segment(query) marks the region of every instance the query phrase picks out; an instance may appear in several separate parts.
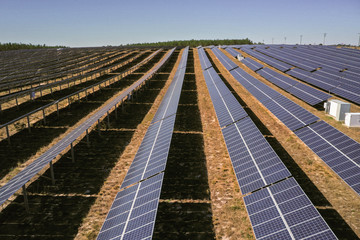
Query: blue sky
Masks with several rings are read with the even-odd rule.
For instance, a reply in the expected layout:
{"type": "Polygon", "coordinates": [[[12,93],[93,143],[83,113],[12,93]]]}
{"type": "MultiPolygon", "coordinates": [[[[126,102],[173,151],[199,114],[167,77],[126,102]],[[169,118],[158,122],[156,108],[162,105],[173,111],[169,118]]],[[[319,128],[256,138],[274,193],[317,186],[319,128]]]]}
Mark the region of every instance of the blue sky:
{"type": "Polygon", "coordinates": [[[327,33],[326,44],[358,44],[360,29],[360,0],[225,0],[221,1],[209,0],[183,0],[179,1],[167,0],[70,0],[0,0],[0,42],[17,42],[77,47],[115,45],[140,42],[149,42],[192,39],[219,39],[248,38],[256,42],[275,43],[284,43],[286,37],[286,43],[292,44],[299,43],[301,34],[303,36],[303,44],[318,44],[323,42],[323,33],[327,33]]]}

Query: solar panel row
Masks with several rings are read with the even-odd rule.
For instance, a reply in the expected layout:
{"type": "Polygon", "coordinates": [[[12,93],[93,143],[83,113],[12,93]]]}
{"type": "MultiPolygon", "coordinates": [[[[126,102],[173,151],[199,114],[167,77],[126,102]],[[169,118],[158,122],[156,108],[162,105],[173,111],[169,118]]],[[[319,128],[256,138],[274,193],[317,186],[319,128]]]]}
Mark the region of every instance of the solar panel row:
{"type": "Polygon", "coordinates": [[[230,72],[237,81],[241,84],[256,98],[267,108],[281,121],[291,130],[295,130],[318,120],[319,118],[314,115],[301,107],[282,95],[265,84],[256,79],[241,69],[236,69],[230,72]]]}
{"type": "Polygon", "coordinates": [[[237,51],[231,47],[226,47],[225,50],[234,57],[236,58],[239,54],[241,57],[241,53],[237,51]]]}
{"type": "Polygon", "coordinates": [[[94,114],[81,125],[72,131],[43,154],[35,160],[20,172],[13,178],[3,186],[0,189],[0,205],[4,203],[8,199],[32,178],[42,169],[48,164],[62,152],[83,133],[97,122],[100,118],[106,114],[127,96],[133,91],[144,83],[144,81],[151,77],[168,59],[171,55],[175,49],[170,50],[160,63],[150,72],[142,77],[136,82],[133,84],[124,92],[94,114]]]}
{"type": "Polygon", "coordinates": [[[237,102],[228,102],[222,94],[226,96],[232,95],[230,91],[226,87],[215,71],[211,68],[203,72],[205,80],[221,127],[225,110],[230,117],[233,123],[222,128],[222,132],[228,150],[235,174],[239,184],[242,194],[251,193],[244,198],[245,203],[254,232],[257,239],[337,239],[322,217],[294,179],[290,178],[291,174],[284,165],[260,132],[256,126],[249,117],[243,117],[236,121],[233,112],[237,115],[236,109],[242,109],[241,105],[237,102]],[[218,107],[220,99],[226,107],[226,110],[218,107]],[[234,105],[233,111],[228,105],[234,105]]]}
{"type": "Polygon", "coordinates": [[[165,169],[175,122],[177,107],[184,78],[189,49],[187,46],[182,54],[179,66],[170,86],[167,91],[154,118],[153,122],[148,129],[120,188],[121,190],[117,195],[102,227],[98,236],[98,240],[113,239],[152,239],[153,232],[163,178],[163,172],[165,169]]]}
{"type": "Polygon", "coordinates": [[[186,70],[186,65],[188,56],[188,52],[189,48],[187,46],[184,50],[178,69],[175,74],[174,79],[168,89],[161,104],[160,105],[152,121],[152,123],[154,123],[158,121],[176,113],[180,95],[184,78],[186,70]]]}
{"type": "Polygon", "coordinates": [[[295,134],[315,153],[356,192],[360,195],[360,144],[328,124],[323,121],[321,121],[296,131],[295,134]]]}
{"type": "Polygon", "coordinates": [[[279,70],[284,72],[288,70],[293,67],[292,65],[285,63],[271,57],[265,55],[258,52],[254,51],[247,47],[241,47],[241,50],[252,56],[265,63],[279,70]]]}
{"type": "Polygon", "coordinates": [[[327,51],[330,48],[320,48],[299,46],[293,47],[279,47],[273,46],[269,47],[259,46],[252,50],[250,48],[242,49],[250,54],[255,55],[261,60],[259,56],[260,52],[264,56],[271,57],[275,59],[283,61],[299,68],[290,70],[288,74],[327,91],[331,90],[331,92],[360,105],[360,64],[355,59],[349,59],[349,56],[340,56],[338,53],[334,54],[327,51]]]}
{"type": "Polygon", "coordinates": [[[238,65],[237,65],[232,61],[223,53],[222,54],[221,50],[215,47],[211,49],[213,50],[212,51],[215,55],[222,63],[227,70],[230,71],[234,69],[238,68],[238,65]]]}
{"type": "Polygon", "coordinates": [[[257,72],[266,79],[274,84],[290,93],[300,99],[310,104],[311,105],[315,105],[320,103],[332,97],[332,96],[302,83],[292,79],[286,76],[272,70],[268,68],[263,69],[257,72]]]}
{"type": "Polygon", "coordinates": [[[198,50],[201,66],[203,70],[205,70],[211,67],[212,67],[212,66],[209,60],[206,55],[205,50],[201,47],[202,48],[198,48],[198,50]]]}
{"type": "Polygon", "coordinates": [[[160,195],[164,172],[157,175],[138,184],[117,193],[115,199],[99,233],[97,238],[98,240],[113,239],[126,239],[130,240],[151,238],[154,226],[160,195]]]}
{"type": "Polygon", "coordinates": [[[360,87],[353,83],[349,84],[343,84],[341,77],[335,78],[329,78],[328,75],[330,75],[320,71],[316,71],[312,73],[296,68],[289,71],[288,74],[297,78],[303,81],[318,87],[325,90],[336,94],[344,98],[352,101],[356,103],[360,104],[360,87]]]}
{"type": "Polygon", "coordinates": [[[256,71],[257,71],[265,66],[263,66],[263,65],[254,60],[250,58],[244,58],[241,62],[251,69],[251,70],[256,71]]]}

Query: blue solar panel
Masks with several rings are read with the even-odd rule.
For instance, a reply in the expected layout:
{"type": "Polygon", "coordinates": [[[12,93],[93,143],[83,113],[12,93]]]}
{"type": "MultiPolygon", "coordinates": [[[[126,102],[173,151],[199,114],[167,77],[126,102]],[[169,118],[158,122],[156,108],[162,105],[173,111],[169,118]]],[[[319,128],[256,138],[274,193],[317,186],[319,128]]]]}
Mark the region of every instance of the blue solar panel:
{"type": "Polygon", "coordinates": [[[293,66],[290,65],[286,63],[280,61],[271,57],[267,56],[263,54],[250,49],[244,49],[242,48],[241,50],[256,58],[261,61],[266,63],[271,66],[281,71],[286,71],[293,67],[293,66]]]}
{"type": "Polygon", "coordinates": [[[287,98],[281,95],[274,100],[264,103],[265,107],[267,108],[282,122],[291,130],[293,131],[318,120],[319,118],[298,105],[287,98]]]}
{"type": "Polygon", "coordinates": [[[248,212],[255,235],[257,239],[312,239],[337,239],[331,230],[298,184],[292,177],[266,188],[260,190],[244,197],[246,208],[248,212]]]}
{"type": "Polygon", "coordinates": [[[332,96],[306,85],[274,71],[270,69],[266,68],[259,71],[258,73],[271,82],[295,96],[308,103],[311,105],[315,105],[328,99],[332,96]]]}
{"type": "Polygon", "coordinates": [[[243,69],[238,68],[231,72],[231,73],[236,80],[241,84],[252,94],[261,102],[264,103],[271,100],[271,98],[276,98],[281,95],[281,94],[269,87],[252,76],[244,71],[243,69]]]}
{"type": "Polygon", "coordinates": [[[224,49],[226,50],[226,51],[234,57],[237,57],[239,54],[241,57],[241,53],[230,47],[228,47],[224,49]]]}
{"type": "Polygon", "coordinates": [[[263,65],[254,60],[250,58],[246,58],[241,61],[241,62],[251,69],[251,70],[256,71],[264,67],[263,65]]]}
{"type": "Polygon", "coordinates": [[[332,169],[336,173],[351,187],[360,195],[360,144],[328,124],[322,121],[316,123],[295,132],[296,135],[332,169]]]}
{"type": "Polygon", "coordinates": [[[222,53],[220,49],[216,48],[212,48],[212,50],[215,55],[218,59],[228,71],[231,71],[233,69],[238,68],[238,65],[236,64],[232,61],[223,53],[222,53]]]}
{"type": "Polygon", "coordinates": [[[250,75],[246,73],[241,69],[236,69],[230,73],[234,76],[234,78],[237,80],[255,97],[267,108],[281,121],[291,130],[295,130],[313,122],[317,121],[319,118],[309,112],[274,90],[265,84],[256,79],[250,75]]]}
{"type": "Polygon", "coordinates": [[[212,67],[212,66],[207,56],[206,55],[205,50],[202,48],[198,48],[199,57],[202,69],[205,70],[211,67],[212,67]]]}
{"type": "Polygon", "coordinates": [[[277,86],[287,91],[287,90],[291,88],[295,85],[299,83],[299,82],[289,78],[268,68],[266,68],[259,70],[258,72],[256,72],[269,81],[273,83],[277,86]]]}
{"type": "Polygon", "coordinates": [[[247,116],[248,115],[230,91],[222,81],[218,75],[213,68],[211,68],[205,71],[204,70],[204,75],[211,98],[215,109],[220,126],[221,127],[225,126],[247,116]]]}
{"type": "Polygon", "coordinates": [[[255,125],[250,118],[245,118],[232,125],[225,127],[222,131],[225,141],[240,188],[243,194],[254,191],[260,188],[290,176],[289,172],[274,151],[255,125]]]}
{"type": "Polygon", "coordinates": [[[164,174],[161,173],[153,177],[117,193],[117,194],[100,231],[97,238],[99,240],[122,239],[138,239],[151,238],[153,234],[153,230],[159,201],[162,183],[164,174]]]}
{"type": "Polygon", "coordinates": [[[169,87],[156,113],[152,121],[152,123],[154,123],[158,121],[176,113],[183,83],[186,70],[186,66],[188,54],[188,47],[186,47],[183,52],[182,55],[179,66],[169,87]]]}
{"type": "Polygon", "coordinates": [[[162,171],[165,170],[166,163],[169,150],[176,116],[173,115],[154,124],[149,127],[142,142],[136,155],[121,186],[123,188],[131,185],[149,177],[162,171]]]}

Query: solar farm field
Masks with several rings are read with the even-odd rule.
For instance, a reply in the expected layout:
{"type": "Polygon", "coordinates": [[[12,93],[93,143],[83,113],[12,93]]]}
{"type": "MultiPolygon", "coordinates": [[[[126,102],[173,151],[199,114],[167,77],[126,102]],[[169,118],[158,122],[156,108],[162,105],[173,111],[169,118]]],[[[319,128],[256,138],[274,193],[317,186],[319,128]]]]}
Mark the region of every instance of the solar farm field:
{"type": "Polygon", "coordinates": [[[360,128],[349,128],[324,113],[323,105],[327,100],[336,99],[351,103],[351,112],[360,112],[360,50],[327,46],[283,45],[234,45],[190,48],[125,47],[72,48],[8,51],[0,52],[0,239],[290,239],[360,239],[360,128]]]}

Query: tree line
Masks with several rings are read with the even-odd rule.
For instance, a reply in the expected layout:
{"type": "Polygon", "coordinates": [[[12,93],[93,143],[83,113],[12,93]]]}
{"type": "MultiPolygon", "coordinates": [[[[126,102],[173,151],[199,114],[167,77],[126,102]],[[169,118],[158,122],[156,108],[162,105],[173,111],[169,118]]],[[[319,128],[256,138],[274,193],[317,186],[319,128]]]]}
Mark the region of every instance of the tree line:
{"type": "Polygon", "coordinates": [[[44,44],[43,45],[39,44],[33,45],[35,44],[28,43],[30,44],[18,43],[12,43],[8,42],[10,43],[0,43],[0,51],[14,50],[25,49],[31,49],[48,48],[65,48],[65,46],[48,46],[44,44]]]}
{"type": "Polygon", "coordinates": [[[188,46],[193,47],[201,46],[220,45],[234,45],[251,44],[255,44],[250,39],[246,38],[247,39],[232,39],[212,40],[193,40],[195,39],[189,40],[179,40],[169,41],[150,43],[141,43],[129,44],[126,46],[146,46],[165,47],[173,47],[177,46],[182,47],[188,46]]]}

